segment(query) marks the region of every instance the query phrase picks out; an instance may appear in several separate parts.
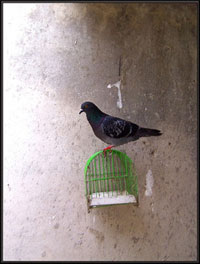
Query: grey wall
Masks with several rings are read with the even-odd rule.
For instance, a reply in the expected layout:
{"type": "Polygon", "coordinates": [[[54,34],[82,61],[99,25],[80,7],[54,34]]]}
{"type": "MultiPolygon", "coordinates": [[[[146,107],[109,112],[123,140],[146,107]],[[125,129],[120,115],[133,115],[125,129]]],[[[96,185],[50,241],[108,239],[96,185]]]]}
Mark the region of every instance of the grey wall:
{"type": "Polygon", "coordinates": [[[4,4],[4,182],[4,239],[4,260],[180,260],[196,260],[197,255],[197,133],[197,5],[192,3],[164,4],[153,3],[111,4],[49,4],[4,4]],[[94,136],[84,114],[78,115],[81,103],[87,100],[92,101],[107,113],[129,120],[145,127],[161,129],[164,134],[158,138],[146,138],[116,148],[127,153],[135,163],[138,176],[140,201],[140,206],[124,205],[94,209],[88,215],[86,205],[84,179],[84,167],[88,158],[97,151],[107,146],[94,136]],[[118,81],[119,61],[120,55],[122,59],[121,76],[122,109],[117,108],[118,97],[116,88],[107,89],[107,85],[118,81]],[[147,174],[151,170],[154,181],[152,196],[145,196],[147,174]]]}

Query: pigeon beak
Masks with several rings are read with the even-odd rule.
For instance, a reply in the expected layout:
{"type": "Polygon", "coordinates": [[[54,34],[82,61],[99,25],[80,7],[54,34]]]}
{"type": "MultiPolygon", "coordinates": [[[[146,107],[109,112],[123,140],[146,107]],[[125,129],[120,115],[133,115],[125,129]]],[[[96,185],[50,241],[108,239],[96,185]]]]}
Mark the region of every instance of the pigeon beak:
{"type": "Polygon", "coordinates": [[[81,109],[79,113],[80,114],[83,112],[85,112],[81,109]]]}

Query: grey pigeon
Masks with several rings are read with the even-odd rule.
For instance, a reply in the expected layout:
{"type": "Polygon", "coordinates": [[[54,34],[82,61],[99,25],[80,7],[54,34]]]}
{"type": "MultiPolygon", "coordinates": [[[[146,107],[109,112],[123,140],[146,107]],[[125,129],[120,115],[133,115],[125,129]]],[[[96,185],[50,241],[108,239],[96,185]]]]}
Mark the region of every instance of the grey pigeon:
{"type": "Polygon", "coordinates": [[[113,147],[125,144],[129,142],[137,140],[141,137],[158,136],[162,135],[161,131],[156,129],[143,128],[129,121],[124,120],[116,117],[111,116],[101,111],[94,103],[90,102],[84,102],[81,106],[81,110],[79,113],[85,112],[88,120],[92,128],[95,135],[101,140],[106,143],[110,145],[110,146],[104,149],[104,154],[107,149],[111,149],[113,147]]]}

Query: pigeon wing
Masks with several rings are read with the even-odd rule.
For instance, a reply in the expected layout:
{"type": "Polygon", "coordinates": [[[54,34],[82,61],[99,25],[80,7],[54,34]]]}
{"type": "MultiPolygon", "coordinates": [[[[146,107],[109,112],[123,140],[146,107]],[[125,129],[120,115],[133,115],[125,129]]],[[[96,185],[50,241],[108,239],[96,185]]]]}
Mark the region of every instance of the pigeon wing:
{"type": "Polygon", "coordinates": [[[138,128],[138,126],[132,123],[115,117],[107,116],[102,123],[103,132],[109,137],[114,138],[120,138],[132,136],[135,134],[138,128]]]}

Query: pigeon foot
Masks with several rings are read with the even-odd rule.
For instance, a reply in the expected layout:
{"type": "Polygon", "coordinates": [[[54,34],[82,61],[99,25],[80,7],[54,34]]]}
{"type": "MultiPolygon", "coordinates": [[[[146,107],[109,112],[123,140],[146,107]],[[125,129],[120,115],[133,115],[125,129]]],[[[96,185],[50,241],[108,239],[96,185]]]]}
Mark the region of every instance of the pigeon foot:
{"type": "Polygon", "coordinates": [[[105,158],[106,156],[106,152],[108,149],[111,153],[112,152],[111,148],[115,147],[112,145],[111,145],[109,146],[108,147],[103,149],[104,155],[105,158]]]}

